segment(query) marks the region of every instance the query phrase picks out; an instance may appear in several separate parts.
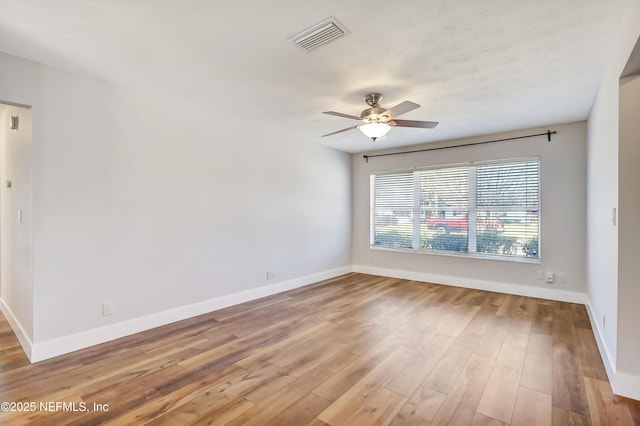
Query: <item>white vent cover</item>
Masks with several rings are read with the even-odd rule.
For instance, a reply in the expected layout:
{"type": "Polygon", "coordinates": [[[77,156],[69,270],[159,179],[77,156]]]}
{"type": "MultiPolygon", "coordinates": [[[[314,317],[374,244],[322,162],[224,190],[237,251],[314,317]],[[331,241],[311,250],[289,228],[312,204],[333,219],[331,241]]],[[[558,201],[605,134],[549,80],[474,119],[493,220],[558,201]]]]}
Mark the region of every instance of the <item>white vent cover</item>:
{"type": "Polygon", "coordinates": [[[311,50],[343,36],[349,32],[338,20],[332,17],[288,39],[298,46],[306,50],[311,50]]]}

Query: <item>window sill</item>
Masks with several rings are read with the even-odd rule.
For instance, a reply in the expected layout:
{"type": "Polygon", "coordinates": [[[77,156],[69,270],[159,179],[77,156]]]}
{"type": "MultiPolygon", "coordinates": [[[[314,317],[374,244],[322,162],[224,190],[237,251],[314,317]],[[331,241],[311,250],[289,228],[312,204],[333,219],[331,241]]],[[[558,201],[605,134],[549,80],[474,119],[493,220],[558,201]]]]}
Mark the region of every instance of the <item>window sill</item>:
{"type": "Polygon", "coordinates": [[[371,250],[418,254],[462,258],[480,260],[489,260],[521,263],[534,264],[540,264],[541,260],[540,257],[532,258],[534,257],[511,257],[487,254],[485,253],[470,253],[435,251],[430,251],[410,249],[396,248],[377,246],[370,246],[371,250]]]}

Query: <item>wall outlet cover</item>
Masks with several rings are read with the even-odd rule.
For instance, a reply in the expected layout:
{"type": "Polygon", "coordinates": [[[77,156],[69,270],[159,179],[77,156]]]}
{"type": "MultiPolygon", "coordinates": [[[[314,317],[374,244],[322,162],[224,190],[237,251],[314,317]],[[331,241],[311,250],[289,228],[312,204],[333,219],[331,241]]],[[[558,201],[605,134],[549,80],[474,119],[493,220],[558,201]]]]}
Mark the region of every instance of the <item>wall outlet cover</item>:
{"type": "Polygon", "coordinates": [[[104,303],[102,307],[103,308],[102,311],[103,316],[109,316],[113,314],[113,304],[111,303],[104,303]]]}
{"type": "Polygon", "coordinates": [[[545,281],[548,283],[553,283],[554,281],[554,274],[552,271],[549,271],[545,272],[545,281]]]}

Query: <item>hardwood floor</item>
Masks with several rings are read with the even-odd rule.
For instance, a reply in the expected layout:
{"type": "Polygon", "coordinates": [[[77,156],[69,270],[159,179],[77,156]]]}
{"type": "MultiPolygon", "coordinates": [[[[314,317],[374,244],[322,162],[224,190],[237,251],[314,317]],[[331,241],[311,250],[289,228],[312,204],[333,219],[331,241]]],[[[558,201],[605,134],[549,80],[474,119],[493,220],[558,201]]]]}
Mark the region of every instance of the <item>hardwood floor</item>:
{"type": "Polygon", "coordinates": [[[640,402],[612,395],[584,306],[361,274],[349,274],[328,281],[204,315],[32,365],[28,363],[5,319],[0,320],[0,401],[13,401],[12,407],[26,412],[0,412],[1,425],[37,424],[48,425],[114,424],[119,425],[422,425],[640,425],[640,402]]]}

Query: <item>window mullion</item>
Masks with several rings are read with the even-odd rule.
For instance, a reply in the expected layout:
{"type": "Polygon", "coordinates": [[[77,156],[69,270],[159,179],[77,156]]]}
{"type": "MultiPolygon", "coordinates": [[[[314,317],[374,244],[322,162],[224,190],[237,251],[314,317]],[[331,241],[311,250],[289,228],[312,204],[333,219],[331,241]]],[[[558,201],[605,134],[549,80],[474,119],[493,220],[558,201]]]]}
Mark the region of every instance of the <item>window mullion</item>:
{"type": "Polygon", "coordinates": [[[477,252],[477,166],[470,166],[468,175],[469,179],[469,195],[468,218],[468,250],[471,254],[477,252]]]}
{"type": "Polygon", "coordinates": [[[421,204],[421,174],[418,170],[413,173],[413,234],[412,247],[416,250],[420,249],[420,240],[421,234],[420,230],[421,204]]]}
{"type": "Polygon", "coordinates": [[[376,193],[375,186],[376,176],[371,174],[370,179],[370,246],[373,246],[375,243],[375,221],[376,199],[376,193]]]}

